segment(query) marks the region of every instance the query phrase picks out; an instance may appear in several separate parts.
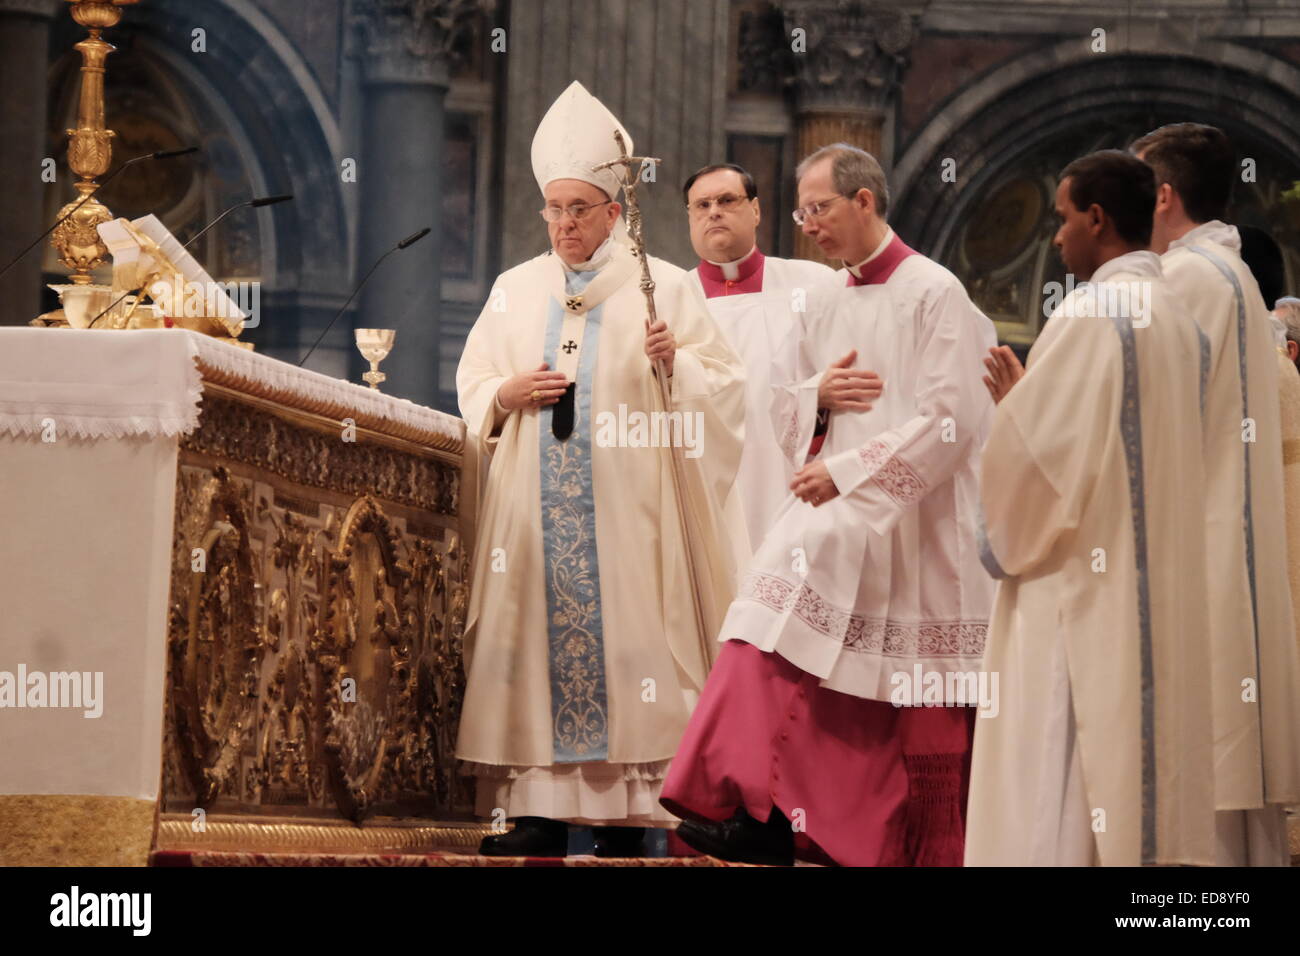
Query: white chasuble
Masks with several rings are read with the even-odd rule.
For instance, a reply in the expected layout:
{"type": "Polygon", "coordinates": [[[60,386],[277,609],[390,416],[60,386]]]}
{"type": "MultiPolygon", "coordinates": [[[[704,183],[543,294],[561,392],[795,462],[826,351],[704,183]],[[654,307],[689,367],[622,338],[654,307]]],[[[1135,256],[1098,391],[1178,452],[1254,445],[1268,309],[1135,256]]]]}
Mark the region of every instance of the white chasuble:
{"type": "Polygon", "coordinates": [[[899,674],[973,672],[979,669],[993,589],[976,552],[977,462],[993,406],[981,381],[982,357],[995,342],[993,327],[947,269],[911,251],[896,237],[861,285],[845,286],[849,274],[840,271],[811,298],[798,332],[799,382],[774,389],[772,407],[779,443],[792,468],[803,467],[817,420],[817,388],[826,367],[856,349],[859,367],[880,374],[884,392],[869,412],[834,412],[819,452],[841,494],[818,507],[787,495],[753,561],[719,636],[723,640],[738,639],[777,653],[834,691],[889,702],[899,674]]]}
{"type": "Polygon", "coordinates": [[[965,859],[967,865],[1212,865],[1214,822],[1208,640],[1202,577],[1204,551],[1201,404],[1210,349],[1181,302],[1160,279],[1160,259],[1148,251],[1113,258],[1058,306],[1029,353],[1027,372],[997,407],[983,459],[981,494],[986,527],[981,553],[992,574],[1000,576],[984,667],[999,676],[998,712],[975,720],[965,859]],[[1127,311],[1102,304],[1135,300],[1140,304],[1127,311]]]}
{"type": "Polygon", "coordinates": [[[756,249],[728,275],[721,266],[704,261],[691,273],[707,298],[709,309],[718,327],[745,365],[747,382],[745,439],[735,490],[744,515],[750,549],[758,547],[788,494],[794,470],[778,446],[771,424],[772,387],[797,379],[797,319],[804,310],[813,288],[829,280],[834,271],[819,263],[770,257],[756,249]]]}
{"type": "Polygon", "coordinates": [[[1166,279],[1177,289],[1210,342],[1211,356],[1205,429],[1207,565],[1215,747],[1216,801],[1220,811],[1264,811],[1263,818],[1245,822],[1226,819],[1221,864],[1284,863],[1287,853],[1280,806],[1300,802],[1300,680],[1286,562],[1285,522],[1276,515],[1284,497],[1277,366],[1269,315],[1252,274],[1239,256],[1240,240],[1236,228],[1214,220],[1197,227],[1173,243],[1162,259],[1166,279]],[[1271,853],[1250,853],[1251,834],[1262,827],[1271,833],[1271,853]]]}
{"type": "Polygon", "coordinates": [[[675,334],[678,348],[671,384],[674,418],[664,415],[655,374],[644,352],[646,306],[636,261],[625,246],[613,242],[608,257],[591,272],[570,274],[555,255],[543,255],[500,275],[466,343],[457,376],[460,405],[472,438],[490,458],[473,561],[473,579],[465,643],[467,686],[456,754],[479,779],[479,809],[594,823],[670,821],[657,802],[657,790],[708,671],[713,636],[734,588],[735,570],[721,506],[733,484],[742,438],[745,384],[738,359],[714,327],[702,297],[682,269],[652,258],[657,313],[675,334]],[[572,375],[573,430],[557,435],[557,405],[506,412],[495,403],[498,389],[511,376],[536,370],[543,361],[572,375]],[[705,627],[698,626],[686,560],[688,546],[706,586],[705,627]],[[672,454],[680,455],[685,469],[684,509],[692,537],[684,540],[671,471],[672,454]]]}
{"type": "Polygon", "coordinates": [[[1282,448],[1284,475],[1288,574],[1291,591],[1297,646],[1300,652],[1300,373],[1285,351],[1279,350],[1278,358],[1282,448]]]}

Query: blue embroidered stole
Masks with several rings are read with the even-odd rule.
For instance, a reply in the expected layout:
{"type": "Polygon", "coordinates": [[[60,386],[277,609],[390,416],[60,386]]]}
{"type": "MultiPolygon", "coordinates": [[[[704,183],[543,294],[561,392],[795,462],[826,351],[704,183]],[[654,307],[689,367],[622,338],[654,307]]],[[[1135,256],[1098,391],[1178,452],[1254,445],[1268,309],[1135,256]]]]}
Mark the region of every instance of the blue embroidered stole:
{"type": "Polygon", "coordinates": [[[1111,316],[1121,342],[1123,369],[1123,383],[1120,425],[1127,467],[1133,528],[1139,635],[1140,686],[1141,805],[1141,863],[1148,864],[1155,862],[1157,855],[1156,835],[1157,783],[1155,732],[1155,693],[1153,637],[1149,588],[1147,534],[1139,371],[1132,320],[1126,316],[1111,316]]]}
{"type": "MultiPolygon", "coordinates": [[[[1259,633],[1251,475],[1251,442],[1242,440],[1244,473],[1242,522],[1251,606],[1254,648],[1255,679],[1260,717],[1258,724],[1260,735],[1259,745],[1262,753],[1264,748],[1262,715],[1264,703],[1259,679],[1260,667],[1259,633]]],[[[1243,290],[1236,274],[1222,258],[1202,247],[1188,246],[1189,251],[1201,256],[1213,264],[1233,288],[1236,308],[1236,334],[1241,401],[1241,412],[1243,427],[1249,417],[1247,351],[1247,316],[1243,290]]],[[[1266,793],[1266,768],[1261,760],[1261,792],[1266,793]]]]}
{"type": "MultiPolygon", "coordinates": [[[[539,446],[541,517],[547,609],[549,675],[554,759],[557,764],[608,760],[608,709],[592,467],[591,394],[603,306],[598,305],[587,314],[576,379],[573,432],[564,440],[557,439],[552,432],[553,405],[542,408],[539,417],[539,446]]],[[[560,335],[565,313],[560,303],[552,298],[548,309],[543,361],[556,369],[560,335]]],[[[566,293],[571,296],[583,292],[597,272],[566,273],[566,293]]]]}

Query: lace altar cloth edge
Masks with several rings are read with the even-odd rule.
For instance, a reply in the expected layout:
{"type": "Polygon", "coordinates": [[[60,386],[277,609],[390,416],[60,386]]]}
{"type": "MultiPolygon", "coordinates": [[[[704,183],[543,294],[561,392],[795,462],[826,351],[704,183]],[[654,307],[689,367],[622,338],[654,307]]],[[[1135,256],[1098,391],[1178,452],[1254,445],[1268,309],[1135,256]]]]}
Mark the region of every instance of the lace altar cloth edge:
{"type": "Polygon", "coordinates": [[[414,403],[185,330],[105,331],[0,327],[0,435],[42,435],[53,421],[56,435],[87,439],[173,436],[191,433],[198,425],[203,386],[202,366],[229,387],[270,392],[289,405],[340,406],[360,416],[460,443],[465,429],[460,419],[414,403]]]}

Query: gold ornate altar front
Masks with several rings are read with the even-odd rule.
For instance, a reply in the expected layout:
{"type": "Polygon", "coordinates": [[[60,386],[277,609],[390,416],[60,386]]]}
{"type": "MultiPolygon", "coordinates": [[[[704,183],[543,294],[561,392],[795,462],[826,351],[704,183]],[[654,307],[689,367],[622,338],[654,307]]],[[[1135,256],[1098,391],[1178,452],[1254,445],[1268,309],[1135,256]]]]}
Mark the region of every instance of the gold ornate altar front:
{"type": "Polygon", "coordinates": [[[199,362],[205,381],[199,428],[180,439],[168,627],[168,668],[159,849],[200,846],[220,850],[475,843],[479,827],[456,827],[472,815],[473,782],[455,772],[454,746],[464,687],[461,644],[468,601],[468,549],[472,544],[474,477],[462,471],[462,443],[449,437],[243,382],[199,362]]]}

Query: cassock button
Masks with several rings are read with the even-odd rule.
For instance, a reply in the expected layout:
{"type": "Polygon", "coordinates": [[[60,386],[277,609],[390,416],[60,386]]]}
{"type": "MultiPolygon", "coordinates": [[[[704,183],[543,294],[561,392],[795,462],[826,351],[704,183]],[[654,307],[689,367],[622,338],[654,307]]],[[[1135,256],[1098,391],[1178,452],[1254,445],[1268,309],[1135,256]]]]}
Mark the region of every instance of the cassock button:
{"type": "Polygon", "coordinates": [[[793,712],[789,714],[789,719],[794,720],[796,719],[796,715],[793,712]]]}
{"type": "Polygon", "coordinates": [[[780,736],[780,739],[784,741],[789,739],[788,738],[788,733],[784,732],[782,732],[780,736]]]}

